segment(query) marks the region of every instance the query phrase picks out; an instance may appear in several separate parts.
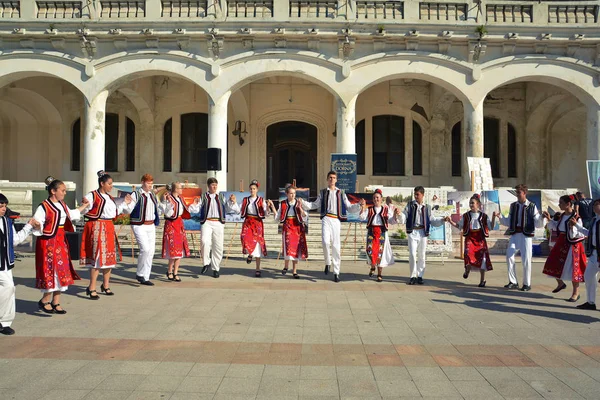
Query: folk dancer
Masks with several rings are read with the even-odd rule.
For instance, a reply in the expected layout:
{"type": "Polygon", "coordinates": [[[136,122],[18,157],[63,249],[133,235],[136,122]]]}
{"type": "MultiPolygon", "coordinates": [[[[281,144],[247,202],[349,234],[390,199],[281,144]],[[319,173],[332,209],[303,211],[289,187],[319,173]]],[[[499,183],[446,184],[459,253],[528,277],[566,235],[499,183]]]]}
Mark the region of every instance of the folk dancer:
{"type": "Polygon", "coordinates": [[[201,196],[200,204],[200,211],[201,235],[203,258],[203,267],[200,273],[204,274],[211,266],[214,278],[219,278],[220,264],[222,259],[223,253],[225,213],[240,213],[239,207],[235,201],[235,196],[230,196],[230,206],[225,200],[223,194],[218,193],[218,182],[216,178],[212,177],[207,180],[208,191],[201,196]]]}
{"type": "Polygon", "coordinates": [[[303,209],[299,201],[296,200],[296,187],[292,185],[288,185],[285,190],[287,198],[281,202],[277,211],[272,201],[268,199],[268,204],[275,217],[275,220],[282,224],[282,242],[284,261],[284,267],[281,274],[285,276],[288,271],[290,260],[292,263],[292,275],[294,279],[299,279],[297,268],[298,260],[306,260],[308,256],[307,245],[305,233],[305,223],[307,215],[303,209]]]}
{"type": "Polygon", "coordinates": [[[465,239],[464,254],[464,265],[465,271],[463,275],[464,280],[468,278],[471,270],[477,268],[480,272],[480,280],[479,287],[485,287],[486,283],[485,276],[486,271],[493,270],[492,264],[489,253],[486,238],[489,237],[489,232],[493,227],[495,223],[495,216],[490,220],[486,213],[481,211],[481,203],[479,194],[474,194],[469,201],[470,211],[463,214],[462,217],[458,223],[453,222],[448,216],[444,219],[453,226],[461,230],[465,239]]]}
{"type": "Polygon", "coordinates": [[[423,277],[426,266],[426,249],[431,226],[435,227],[440,226],[444,223],[444,218],[440,217],[435,217],[431,215],[431,206],[424,204],[424,190],[423,186],[418,186],[414,188],[414,200],[407,204],[403,211],[399,216],[399,223],[406,223],[406,231],[408,235],[408,240],[410,275],[409,285],[420,284],[424,284],[423,277]]]}
{"type": "Polygon", "coordinates": [[[39,223],[33,217],[18,233],[14,227],[13,220],[7,214],[9,200],[4,195],[0,193],[0,334],[7,335],[13,335],[15,332],[11,326],[15,318],[16,303],[15,296],[15,287],[12,272],[15,262],[15,256],[14,247],[24,241],[29,235],[33,229],[40,229],[39,223]]]}
{"type": "Polygon", "coordinates": [[[305,210],[316,209],[320,209],[320,216],[322,223],[322,243],[325,261],[324,273],[328,274],[333,264],[334,281],[339,282],[340,267],[341,259],[341,240],[340,236],[341,222],[347,221],[347,212],[358,212],[360,209],[360,204],[351,204],[348,199],[344,191],[336,187],[337,175],[336,171],[330,171],[327,175],[327,180],[328,184],[327,188],[322,189],[314,202],[303,201],[298,199],[305,210]]]}
{"type": "Polygon", "coordinates": [[[72,222],[81,218],[81,213],[89,206],[85,197],[78,209],[70,210],[64,201],[67,191],[65,183],[50,176],[45,181],[49,197],[38,206],[33,217],[41,226],[37,229],[33,230],[33,234],[38,237],[36,241],[36,287],[42,291],[43,297],[38,303],[39,308],[46,313],[66,314],[66,310],[60,306],[60,294],[67,290],[69,285],[80,279],[73,267],[69,252],[69,246],[66,238],[65,231],[72,232],[76,231],[72,222]]]}
{"type": "Polygon", "coordinates": [[[115,200],[110,194],[113,184],[113,178],[103,170],[97,173],[99,186],[97,190],[90,192],[85,196],[88,206],[84,212],[86,221],[83,233],[80,253],[81,257],[80,264],[90,268],[90,282],[85,293],[93,300],[99,299],[96,289],[96,282],[101,270],[103,275],[103,282],[101,286],[101,291],[109,296],[115,295],[110,288],[110,281],[111,271],[122,258],[120,248],[114,226],[114,220],[127,206],[132,200],[129,194],[123,199],[115,200]]]}
{"type": "Polygon", "coordinates": [[[183,188],[181,182],[174,182],[167,186],[168,193],[166,193],[163,202],[165,223],[164,227],[162,243],[162,258],[168,259],[167,279],[171,281],[181,282],[178,273],[181,260],[184,257],[190,257],[190,252],[183,220],[192,218],[190,213],[198,213],[200,210],[199,204],[201,199],[196,198],[190,206],[186,206],[182,198],[183,188]]]}
{"type": "Polygon", "coordinates": [[[591,310],[596,310],[596,296],[598,281],[598,272],[600,272],[600,260],[599,256],[600,246],[600,198],[593,201],[593,208],[595,216],[590,225],[590,229],[586,236],[588,236],[586,253],[588,262],[584,275],[587,299],[586,303],[581,304],[577,306],[578,309],[591,310]]]}
{"type": "Polygon", "coordinates": [[[548,226],[550,230],[556,230],[558,234],[558,238],[549,255],[544,266],[543,273],[557,280],[557,286],[552,292],[557,293],[566,288],[565,280],[571,281],[573,286],[572,296],[567,301],[574,302],[580,299],[579,290],[579,283],[584,281],[584,277],[587,261],[584,245],[585,236],[588,230],[584,228],[581,218],[575,212],[573,207],[575,200],[575,195],[564,195],[559,198],[559,207],[564,213],[555,215],[555,219],[550,219],[550,215],[545,210],[543,213],[544,217],[549,219],[548,226]]]}
{"type": "Polygon", "coordinates": [[[535,232],[535,228],[543,228],[545,219],[539,212],[535,204],[528,201],[526,197],[528,190],[527,185],[520,184],[515,187],[517,200],[510,205],[509,214],[507,218],[498,212],[494,213],[502,225],[508,226],[507,234],[510,235],[509,244],[506,254],[508,276],[509,282],[503,287],[509,289],[514,289],[519,287],[515,269],[515,256],[518,250],[521,254],[521,258],[523,266],[523,286],[519,289],[522,291],[527,291],[531,290],[531,264],[533,239],[535,232]]]}
{"type": "Polygon", "coordinates": [[[389,225],[398,223],[396,221],[399,214],[399,208],[394,208],[393,215],[388,205],[383,205],[382,190],[376,189],[373,195],[373,201],[374,205],[367,207],[364,199],[360,200],[361,211],[359,215],[359,219],[367,222],[367,240],[366,244],[367,262],[370,266],[369,277],[372,277],[377,267],[377,282],[382,282],[382,272],[383,268],[394,264],[394,257],[388,234],[389,225]]]}

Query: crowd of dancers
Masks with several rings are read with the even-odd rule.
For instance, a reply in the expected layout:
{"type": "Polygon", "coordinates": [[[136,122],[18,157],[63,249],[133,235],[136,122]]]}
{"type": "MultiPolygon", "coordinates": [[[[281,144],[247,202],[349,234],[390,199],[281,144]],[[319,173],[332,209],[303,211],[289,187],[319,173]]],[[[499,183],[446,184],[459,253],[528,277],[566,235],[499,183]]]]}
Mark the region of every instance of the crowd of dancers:
{"type": "Polygon", "coordinates": [[[576,307],[595,310],[596,285],[599,269],[598,250],[600,246],[600,199],[592,202],[596,217],[583,223],[579,213],[580,202],[573,196],[562,196],[559,201],[560,212],[551,217],[546,211],[540,213],[535,204],[527,200],[527,185],[516,185],[517,201],[511,204],[507,218],[495,211],[490,218],[481,208],[480,195],[474,194],[469,201],[469,209],[456,224],[448,217],[433,216],[430,205],[424,203],[424,187],[414,187],[414,199],[401,211],[391,204],[384,204],[381,189],[374,190],[372,206],[363,199],[357,204],[350,203],[344,191],[336,187],[337,175],[333,170],[327,174],[327,187],[320,191],[315,201],[306,201],[296,197],[296,187],[289,185],[285,188],[286,197],[276,209],[274,202],[258,196],[259,183],[255,180],[250,183],[248,196],[243,199],[240,206],[232,194],[227,200],[218,190],[218,181],[214,178],[207,179],[207,191],[188,205],[182,199],[182,183],[176,182],[167,186],[167,193],[161,201],[157,198],[152,176],[146,173],[142,178],[140,188],[122,198],[111,197],[113,179],[105,171],[98,171],[98,189],[86,194],[77,209],[70,209],[64,201],[67,191],[64,183],[49,176],[46,180],[48,198],[40,204],[27,224],[18,233],[7,213],[8,199],[0,193],[0,333],[8,335],[15,333],[11,326],[15,316],[15,289],[12,275],[15,259],[14,247],[32,234],[37,237],[35,250],[36,286],[43,293],[38,305],[41,311],[51,314],[65,314],[66,310],[60,305],[60,295],[76,280],[81,279],[73,267],[65,232],[75,232],[73,221],[85,218],[80,255],[80,264],[90,269],[90,278],[85,294],[92,300],[99,300],[97,281],[102,271],[101,292],[108,296],[115,295],[110,286],[111,271],[122,259],[114,223],[115,218],[122,213],[128,214],[139,249],[136,278],[141,285],[152,286],[151,273],[155,250],[156,230],[162,213],[165,219],[161,256],[169,261],[166,276],[169,281],[180,282],[179,271],[181,259],[190,255],[183,220],[199,212],[202,229],[201,242],[203,262],[201,274],[211,270],[214,278],[219,278],[223,251],[225,214],[239,214],[244,221],[241,232],[242,251],[248,264],[255,262],[255,277],[261,277],[261,259],[267,255],[263,222],[265,218],[272,217],[282,225],[283,275],[287,275],[291,261],[293,279],[299,279],[298,261],[307,259],[306,223],[309,210],[318,210],[321,220],[325,275],[332,272],[334,281],[339,283],[341,268],[341,222],[346,220],[349,212],[359,213],[359,218],[366,223],[366,251],[370,277],[376,274],[376,282],[383,282],[383,269],[395,263],[389,236],[390,225],[405,224],[408,241],[410,276],[407,284],[423,285],[426,266],[426,250],[430,228],[447,222],[459,229],[464,237],[464,279],[468,278],[472,270],[480,270],[479,287],[486,287],[485,273],[493,269],[486,240],[497,219],[508,228],[509,244],[506,255],[508,274],[506,289],[531,290],[531,256],[535,229],[546,225],[557,234],[557,240],[545,264],[543,272],[557,281],[556,293],[566,288],[566,281],[571,281],[573,288],[569,302],[579,301],[579,282],[586,282],[587,302],[576,307]],[[516,252],[521,254],[523,269],[522,287],[518,283],[515,267],[516,252]],[[583,245],[587,237],[587,250],[583,245]]]}

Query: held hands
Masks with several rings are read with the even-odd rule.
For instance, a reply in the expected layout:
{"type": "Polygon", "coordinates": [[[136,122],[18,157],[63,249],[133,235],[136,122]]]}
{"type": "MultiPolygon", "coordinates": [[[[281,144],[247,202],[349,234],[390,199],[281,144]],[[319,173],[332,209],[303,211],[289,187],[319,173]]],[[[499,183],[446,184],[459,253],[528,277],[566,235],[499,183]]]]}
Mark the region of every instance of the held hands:
{"type": "Polygon", "coordinates": [[[41,229],[41,225],[38,221],[33,218],[32,218],[27,222],[34,228],[32,229],[36,230],[36,231],[41,229]]]}
{"type": "Polygon", "coordinates": [[[82,205],[87,205],[85,206],[89,205],[89,200],[85,197],[84,197],[81,202],[82,205]]]}
{"type": "Polygon", "coordinates": [[[236,196],[233,194],[231,194],[229,198],[229,201],[233,203],[236,203],[236,196]]]}
{"type": "Polygon", "coordinates": [[[395,208],[393,214],[394,218],[398,218],[400,214],[400,210],[397,208],[395,208]]]}
{"type": "Polygon", "coordinates": [[[569,219],[569,225],[572,227],[576,225],[577,224],[577,220],[573,217],[569,219]]]}
{"type": "Polygon", "coordinates": [[[267,200],[267,206],[272,210],[274,210],[275,209],[274,204],[272,201],[273,200],[267,200]]]}
{"type": "Polygon", "coordinates": [[[196,205],[200,203],[200,199],[201,198],[198,197],[194,198],[194,199],[193,203],[196,204],[196,205]]]}
{"type": "Polygon", "coordinates": [[[542,217],[547,219],[549,220],[551,219],[550,215],[547,211],[543,211],[542,213],[542,217]]]}
{"type": "Polygon", "coordinates": [[[124,199],[124,201],[126,204],[130,204],[133,200],[130,194],[127,194],[124,199]]]}
{"type": "Polygon", "coordinates": [[[499,218],[501,215],[501,213],[497,211],[494,211],[492,215],[493,215],[494,218],[499,218]]]}

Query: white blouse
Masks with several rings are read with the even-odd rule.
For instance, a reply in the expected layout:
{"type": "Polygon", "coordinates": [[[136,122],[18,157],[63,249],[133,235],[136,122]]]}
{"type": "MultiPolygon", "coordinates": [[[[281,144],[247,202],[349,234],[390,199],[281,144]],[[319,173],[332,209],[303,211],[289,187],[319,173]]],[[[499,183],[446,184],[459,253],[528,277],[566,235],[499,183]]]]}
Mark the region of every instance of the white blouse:
{"type": "MultiPolygon", "coordinates": [[[[127,205],[122,198],[115,198],[114,202],[108,194],[100,193],[100,195],[105,199],[105,205],[99,219],[114,219],[118,215],[122,213],[127,209],[127,205]]],[[[85,197],[89,203],[83,213],[84,214],[88,213],[93,207],[93,201],[94,197],[92,192],[89,192],[85,197]]]]}
{"type": "MultiPolygon", "coordinates": [[[[482,229],[481,224],[480,226],[479,220],[481,213],[479,212],[469,212],[470,214],[471,219],[470,224],[470,230],[478,230],[482,229]]],[[[457,224],[458,225],[458,229],[462,230],[464,225],[464,219],[465,218],[461,217],[457,224]]],[[[490,217],[487,220],[488,229],[493,229],[493,228],[490,217]]]]}
{"type": "MultiPolygon", "coordinates": [[[[38,236],[43,236],[43,230],[46,218],[45,210],[43,206],[39,205],[34,214],[33,218],[40,223],[40,229],[38,230],[33,229],[32,231],[33,235],[38,236]]],[[[60,214],[60,219],[59,224],[62,225],[65,223],[67,216],[64,209],[60,203],[52,203],[59,210],[60,214]]],[[[72,221],[80,220],[81,214],[79,210],[75,209],[69,209],[69,216],[72,221]]]]}
{"type": "MultiPolygon", "coordinates": [[[[164,213],[167,218],[172,218],[175,212],[175,208],[173,204],[169,201],[165,199],[163,206],[165,210],[164,213]]],[[[188,212],[194,214],[200,212],[200,204],[191,203],[187,208],[188,212]]],[[[181,197],[177,197],[173,196],[179,204],[179,212],[177,218],[184,214],[185,206],[181,197]]]]}

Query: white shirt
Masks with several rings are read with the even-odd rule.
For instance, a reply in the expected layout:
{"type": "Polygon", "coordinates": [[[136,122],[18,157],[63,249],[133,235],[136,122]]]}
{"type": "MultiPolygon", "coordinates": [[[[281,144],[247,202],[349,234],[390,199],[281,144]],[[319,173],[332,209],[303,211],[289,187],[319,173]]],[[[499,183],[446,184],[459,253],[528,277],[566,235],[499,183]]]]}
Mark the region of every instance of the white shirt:
{"type": "MultiPolygon", "coordinates": [[[[43,230],[46,218],[45,210],[43,206],[39,205],[34,214],[33,218],[40,223],[40,230],[31,230],[35,236],[43,236],[43,230]]],[[[64,225],[66,220],[67,216],[64,209],[60,203],[53,202],[53,205],[59,210],[60,216],[59,225],[64,225]]],[[[73,210],[69,209],[69,216],[72,221],[80,220],[81,214],[79,210],[75,209],[73,210]]]]}
{"type": "MultiPolygon", "coordinates": [[[[112,219],[126,210],[128,205],[124,201],[124,199],[120,198],[114,199],[114,202],[108,194],[100,193],[100,195],[104,198],[105,202],[104,207],[99,219],[112,219]]],[[[93,201],[94,197],[92,192],[89,192],[85,197],[89,203],[85,210],[81,213],[85,214],[89,212],[93,207],[93,201]]]]}
{"type": "MultiPolygon", "coordinates": [[[[481,213],[479,212],[473,212],[469,211],[471,219],[470,224],[470,230],[478,230],[482,229],[481,224],[480,226],[479,220],[481,213]]],[[[461,217],[457,224],[458,228],[462,230],[462,229],[464,225],[464,218],[461,217]]],[[[489,217],[487,221],[488,229],[492,229],[493,228],[491,222],[490,218],[489,217]]]]}
{"type": "MultiPolygon", "coordinates": [[[[531,203],[527,200],[523,203],[517,202],[516,213],[517,211],[517,218],[516,227],[522,227],[523,223],[522,219],[524,214],[524,209],[531,203]]],[[[542,228],[543,226],[544,219],[537,209],[537,206],[534,205],[534,222],[535,228],[542,228]]],[[[502,215],[499,217],[501,224],[506,226],[510,226],[510,213],[509,216],[505,217],[502,215]]]]}
{"type": "MultiPolygon", "coordinates": [[[[28,222],[18,233],[13,225],[12,229],[13,231],[13,246],[16,246],[23,242],[31,232],[33,228],[28,222]]],[[[0,230],[3,234],[5,232],[7,227],[7,223],[4,219],[8,217],[0,217],[0,230]]]]}
{"type": "MultiPolygon", "coordinates": [[[[326,207],[326,213],[336,215],[338,214],[337,205],[337,198],[336,193],[338,189],[336,188],[333,189],[327,188],[328,194],[328,201],[326,207]]],[[[319,191],[319,194],[314,202],[303,201],[303,208],[306,210],[316,209],[320,207],[323,199],[321,199],[321,191],[319,191]]],[[[351,204],[344,192],[342,199],[347,209],[347,212],[357,212],[360,208],[360,204],[351,204]]]]}
{"type": "MultiPolygon", "coordinates": [[[[218,193],[210,194],[212,193],[207,193],[211,201],[209,207],[206,219],[219,219],[219,207],[221,206],[218,193]]],[[[229,213],[240,214],[240,208],[237,203],[233,202],[226,201],[226,208],[225,212],[229,213]]],[[[201,198],[199,205],[199,209],[204,204],[202,203],[203,199],[201,198]]]]}
{"type": "MultiPolygon", "coordinates": [[[[175,208],[173,204],[169,201],[165,199],[163,203],[164,211],[164,215],[168,218],[172,218],[175,212],[175,208]]],[[[185,206],[181,197],[172,196],[179,204],[179,210],[177,218],[184,214],[185,206]]],[[[187,208],[188,212],[194,214],[200,211],[200,204],[191,203],[187,208]]]]}

